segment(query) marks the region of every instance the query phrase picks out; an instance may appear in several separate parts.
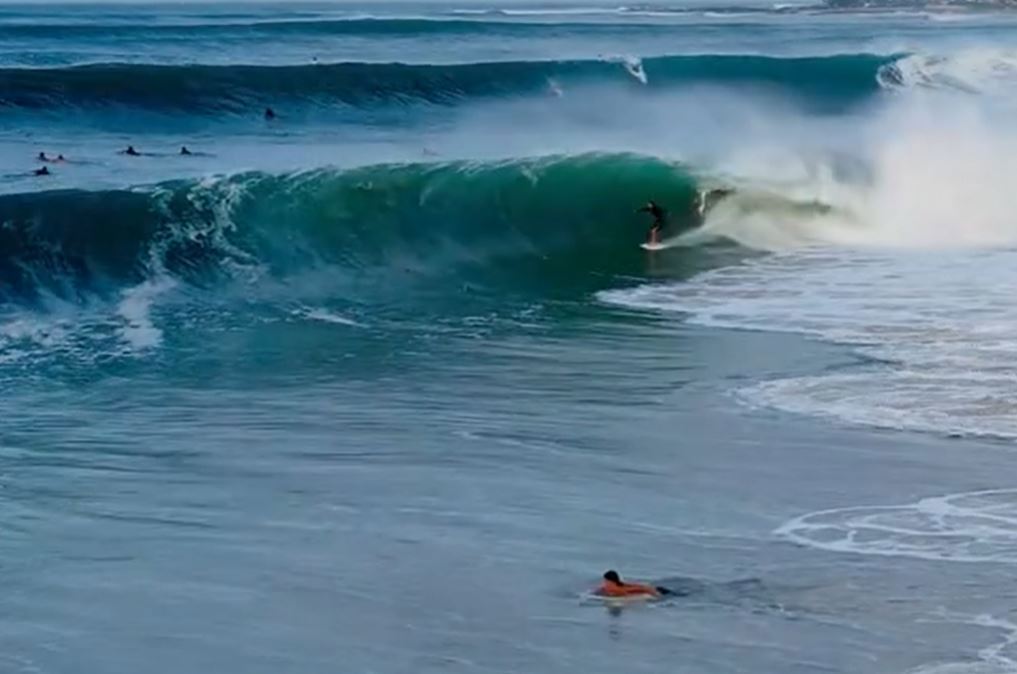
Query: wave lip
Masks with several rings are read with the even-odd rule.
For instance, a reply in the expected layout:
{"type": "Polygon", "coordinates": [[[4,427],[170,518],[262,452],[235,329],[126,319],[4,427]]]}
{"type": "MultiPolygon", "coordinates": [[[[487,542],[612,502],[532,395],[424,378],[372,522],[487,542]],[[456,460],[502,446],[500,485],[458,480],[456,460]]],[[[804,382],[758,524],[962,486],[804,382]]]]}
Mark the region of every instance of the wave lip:
{"type": "Polygon", "coordinates": [[[426,103],[449,104],[476,97],[551,93],[554,87],[567,95],[571,87],[596,84],[644,85],[653,88],[689,85],[756,85],[822,99],[847,101],[863,99],[879,90],[878,72],[898,57],[867,54],[784,58],[754,55],[685,55],[635,59],[629,57],[571,61],[518,61],[439,65],[419,65],[396,63],[347,63],[293,66],[246,66],[103,64],[62,68],[0,68],[0,109],[54,110],[118,106],[158,110],[246,114],[260,106],[287,101],[318,106],[426,103]]]}

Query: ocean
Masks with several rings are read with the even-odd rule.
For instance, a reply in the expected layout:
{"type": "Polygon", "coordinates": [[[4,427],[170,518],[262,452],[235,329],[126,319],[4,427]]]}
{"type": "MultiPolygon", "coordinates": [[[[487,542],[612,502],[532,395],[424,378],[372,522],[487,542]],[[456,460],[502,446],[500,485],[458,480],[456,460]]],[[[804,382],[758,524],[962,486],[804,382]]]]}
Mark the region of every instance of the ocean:
{"type": "Polygon", "coordinates": [[[0,4],[0,674],[517,672],[521,673],[992,674],[1017,671],[1017,369],[1017,13],[944,7],[829,9],[801,4],[450,2],[69,4],[0,4]],[[619,608],[592,593],[606,569],[680,590],[678,598],[619,608]],[[635,211],[652,199],[669,211],[660,252],[641,250],[651,219],[635,211]]]}

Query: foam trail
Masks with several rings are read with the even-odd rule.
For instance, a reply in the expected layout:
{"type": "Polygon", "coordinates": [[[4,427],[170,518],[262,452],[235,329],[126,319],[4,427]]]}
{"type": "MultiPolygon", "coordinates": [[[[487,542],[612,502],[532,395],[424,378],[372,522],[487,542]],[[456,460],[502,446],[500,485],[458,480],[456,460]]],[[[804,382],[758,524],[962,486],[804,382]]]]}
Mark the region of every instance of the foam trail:
{"type": "Polygon", "coordinates": [[[950,89],[970,93],[998,92],[1017,84],[1017,52],[1011,50],[982,48],[967,50],[951,54],[912,54],[904,58],[880,67],[877,76],[880,85],[890,89],[909,88],[950,89]]]}
{"type": "Polygon", "coordinates": [[[1004,489],[954,494],[927,498],[912,504],[897,506],[865,506],[818,511],[794,518],[777,529],[774,534],[800,545],[835,552],[956,562],[984,562],[1017,564],[1017,489],[1004,489]]]}
{"type": "Polygon", "coordinates": [[[1017,281],[1017,255],[1008,250],[898,252],[822,248],[778,254],[704,274],[685,284],[650,285],[601,293],[601,300],[631,307],[691,314],[692,321],[717,327],[792,332],[850,345],[869,360],[844,370],[764,382],[741,389],[737,395],[749,404],[838,419],[849,423],[950,434],[1017,437],[1017,401],[1012,382],[1017,343],[1011,332],[1017,317],[1010,290],[1017,281]]]}
{"type": "Polygon", "coordinates": [[[910,674],[1012,674],[1017,671],[1017,660],[1009,653],[1017,643],[1017,625],[1010,621],[990,614],[981,614],[971,615],[945,612],[934,620],[926,621],[973,626],[988,629],[1001,634],[1001,639],[977,651],[977,660],[954,662],[939,662],[921,666],[912,670],[910,674]]]}
{"type": "Polygon", "coordinates": [[[176,285],[172,280],[162,277],[156,279],[146,281],[124,291],[117,307],[117,313],[123,323],[119,329],[119,334],[122,340],[127,343],[132,350],[139,351],[156,348],[162,343],[163,332],[155,326],[151,318],[151,308],[156,298],[176,285]]]}
{"type": "Polygon", "coordinates": [[[34,314],[21,313],[0,324],[0,364],[17,362],[30,354],[41,350],[51,352],[63,346],[68,336],[68,329],[61,320],[34,314]]]}
{"type": "Polygon", "coordinates": [[[617,62],[621,63],[625,69],[631,76],[644,85],[648,85],[648,79],[644,69],[642,60],[636,57],[630,56],[618,57],[617,62]]]}
{"type": "Polygon", "coordinates": [[[648,83],[648,79],[641,60],[633,58],[625,59],[625,65],[628,72],[640,82],[646,86],[648,83]]]}
{"type": "Polygon", "coordinates": [[[301,316],[316,321],[353,327],[363,327],[361,323],[340,314],[319,307],[317,308],[306,308],[294,312],[295,315],[301,316]]]}
{"type": "Polygon", "coordinates": [[[1017,398],[1012,385],[1017,346],[1011,330],[1017,319],[1010,291],[1017,283],[1017,193],[1010,184],[1017,171],[1017,135],[1012,125],[965,105],[923,108],[934,101],[921,96],[918,101],[892,106],[857,143],[864,170],[849,170],[791,155],[784,163],[739,158],[738,192],[712,209],[702,230],[688,235],[693,243],[721,237],[776,254],[704,274],[681,284],[653,285],[602,293],[602,300],[632,307],[689,314],[694,322],[720,327],[792,332],[850,345],[867,360],[850,369],[765,382],[738,391],[743,402],[857,424],[949,434],[1017,438],[1017,398]]]}

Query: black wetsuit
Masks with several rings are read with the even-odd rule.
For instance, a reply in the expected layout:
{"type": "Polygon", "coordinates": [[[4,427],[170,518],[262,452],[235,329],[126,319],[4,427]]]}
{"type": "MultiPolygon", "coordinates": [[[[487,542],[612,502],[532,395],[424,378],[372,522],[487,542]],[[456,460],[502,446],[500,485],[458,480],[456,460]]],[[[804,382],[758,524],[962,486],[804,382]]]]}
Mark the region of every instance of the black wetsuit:
{"type": "Polygon", "coordinates": [[[650,202],[649,204],[637,210],[638,213],[648,213],[655,219],[650,229],[651,233],[655,232],[659,233],[665,224],[667,216],[667,212],[661,207],[654,202],[650,202]]]}

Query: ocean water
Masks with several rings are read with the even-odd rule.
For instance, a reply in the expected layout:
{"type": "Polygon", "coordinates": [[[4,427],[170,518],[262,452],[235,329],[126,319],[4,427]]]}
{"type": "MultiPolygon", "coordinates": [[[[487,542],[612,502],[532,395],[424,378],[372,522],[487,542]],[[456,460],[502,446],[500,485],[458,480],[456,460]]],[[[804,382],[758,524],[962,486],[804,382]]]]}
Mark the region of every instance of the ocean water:
{"type": "Polygon", "coordinates": [[[808,5],[525,3],[336,3],[52,4],[0,5],[0,674],[574,672],[993,674],[1017,671],[1017,416],[1017,189],[1017,13],[961,10],[831,11],[808,5]],[[685,596],[657,604],[609,608],[589,593],[605,569],[679,588],[685,596]],[[642,251],[648,220],[633,211],[651,198],[670,210],[665,251],[642,251]],[[36,177],[39,152],[66,157],[36,177]]]}

